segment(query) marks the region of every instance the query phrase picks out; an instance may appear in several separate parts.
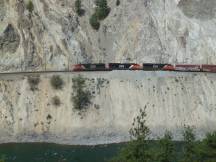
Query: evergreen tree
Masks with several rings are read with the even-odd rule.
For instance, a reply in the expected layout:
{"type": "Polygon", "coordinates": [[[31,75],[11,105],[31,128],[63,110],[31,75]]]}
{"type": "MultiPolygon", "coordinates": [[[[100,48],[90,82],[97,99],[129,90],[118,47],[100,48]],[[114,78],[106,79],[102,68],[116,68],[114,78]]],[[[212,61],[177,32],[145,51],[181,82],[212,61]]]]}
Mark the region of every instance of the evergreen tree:
{"type": "Polygon", "coordinates": [[[117,0],[116,2],[116,6],[119,6],[120,4],[120,0],[117,0]]]}
{"type": "Polygon", "coordinates": [[[30,0],[29,0],[26,7],[29,12],[32,13],[34,9],[34,6],[32,1],[30,0]]]}
{"type": "Polygon", "coordinates": [[[100,26],[100,23],[96,15],[97,14],[93,14],[90,19],[89,21],[91,26],[92,26],[93,29],[98,30],[99,30],[100,26]]]}
{"type": "Polygon", "coordinates": [[[140,115],[135,118],[133,124],[133,128],[130,130],[131,140],[132,138],[131,142],[128,143],[126,147],[122,149],[119,155],[114,159],[110,162],[151,162],[153,157],[150,151],[150,146],[148,138],[148,136],[150,132],[149,128],[146,125],[146,119],[145,121],[146,116],[145,109],[144,110],[140,110],[140,115]]]}
{"type": "Polygon", "coordinates": [[[173,162],[174,157],[175,159],[174,154],[174,145],[172,139],[172,134],[170,132],[166,131],[163,138],[159,140],[160,150],[159,157],[158,155],[157,161],[160,162],[173,162]]]}
{"type": "Polygon", "coordinates": [[[81,0],[77,0],[75,1],[75,5],[76,13],[80,16],[82,16],[84,12],[84,10],[80,7],[82,7],[81,0]]]}
{"type": "Polygon", "coordinates": [[[202,159],[208,159],[210,161],[216,161],[216,132],[212,132],[214,133],[209,133],[207,134],[205,139],[203,141],[202,154],[203,152],[202,156],[202,159]]]}
{"type": "Polygon", "coordinates": [[[95,12],[97,16],[97,17],[99,20],[103,20],[109,15],[110,9],[108,6],[107,1],[108,0],[96,0],[95,3],[97,7],[96,8],[96,12],[95,12]]]}
{"type": "Polygon", "coordinates": [[[184,141],[183,156],[183,162],[193,162],[196,156],[195,147],[196,143],[195,142],[195,136],[194,132],[192,128],[188,126],[187,125],[184,129],[183,133],[184,141]]]}

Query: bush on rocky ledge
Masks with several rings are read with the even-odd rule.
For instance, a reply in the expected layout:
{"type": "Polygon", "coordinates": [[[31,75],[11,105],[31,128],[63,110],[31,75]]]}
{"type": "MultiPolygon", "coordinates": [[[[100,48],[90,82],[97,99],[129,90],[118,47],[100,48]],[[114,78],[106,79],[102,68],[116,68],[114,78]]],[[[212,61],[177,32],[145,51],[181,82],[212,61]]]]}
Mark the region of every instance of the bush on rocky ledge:
{"type": "Polygon", "coordinates": [[[61,102],[59,97],[58,96],[54,96],[52,99],[52,104],[57,107],[61,105],[61,102]]]}
{"type": "Polygon", "coordinates": [[[26,6],[27,10],[31,13],[32,13],[34,9],[34,5],[32,1],[30,0],[29,0],[26,6]]]}
{"type": "Polygon", "coordinates": [[[30,90],[33,91],[38,90],[38,85],[40,81],[40,77],[38,76],[30,76],[28,77],[28,81],[30,88],[30,90]]]}
{"type": "Polygon", "coordinates": [[[86,87],[86,79],[84,78],[80,75],[79,76],[72,79],[73,85],[73,90],[74,92],[72,96],[72,99],[74,107],[77,110],[84,110],[91,104],[91,100],[92,96],[90,92],[86,87]]]}
{"type": "Polygon", "coordinates": [[[60,76],[56,75],[54,75],[51,79],[51,84],[54,89],[59,90],[63,88],[64,82],[60,76]]]}

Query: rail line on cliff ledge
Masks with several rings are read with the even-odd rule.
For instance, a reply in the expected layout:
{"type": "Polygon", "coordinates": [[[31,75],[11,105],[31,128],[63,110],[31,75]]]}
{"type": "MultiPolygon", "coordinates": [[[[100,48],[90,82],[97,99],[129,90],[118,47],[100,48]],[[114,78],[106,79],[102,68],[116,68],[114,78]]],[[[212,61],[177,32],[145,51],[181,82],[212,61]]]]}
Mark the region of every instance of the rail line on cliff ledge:
{"type": "Polygon", "coordinates": [[[133,63],[110,63],[106,64],[102,63],[98,63],[96,64],[76,64],[74,65],[70,68],[64,70],[60,70],[30,71],[24,71],[4,72],[0,72],[0,75],[13,75],[24,74],[28,75],[33,74],[38,74],[59,73],[69,73],[88,72],[98,72],[119,71],[159,71],[186,72],[195,72],[212,73],[216,73],[216,65],[198,64],[166,64],[146,63],[141,64],[133,63]]]}

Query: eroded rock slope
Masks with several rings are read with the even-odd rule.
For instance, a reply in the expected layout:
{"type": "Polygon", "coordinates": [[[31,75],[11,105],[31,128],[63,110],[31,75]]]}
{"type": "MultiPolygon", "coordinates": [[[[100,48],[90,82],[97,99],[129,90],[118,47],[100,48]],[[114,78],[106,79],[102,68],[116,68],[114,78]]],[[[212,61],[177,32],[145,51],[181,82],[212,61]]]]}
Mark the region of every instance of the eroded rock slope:
{"type": "Polygon", "coordinates": [[[59,74],[65,83],[61,90],[54,90],[50,83],[53,74],[45,74],[38,76],[40,80],[36,89],[32,91],[28,80],[29,76],[13,76],[9,75],[1,76],[0,85],[0,142],[49,142],[71,144],[84,144],[84,145],[120,142],[129,140],[129,130],[132,126],[133,118],[138,114],[140,109],[146,108],[147,118],[147,123],[152,132],[151,137],[156,138],[162,135],[165,130],[170,130],[173,134],[176,140],[182,139],[181,132],[185,124],[195,127],[197,137],[202,138],[207,132],[216,130],[216,91],[215,74],[183,73],[157,72],[127,72],[88,73],[82,73],[82,77],[86,79],[88,88],[92,94],[91,103],[85,111],[81,113],[74,108],[72,97],[74,93],[72,78],[76,78],[78,74],[71,75],[65,74],[59,74]],[[55,96],[59,97],[61,105],[56,106],[52,100],[55,96]]]}
{"type": "Polygon", "coordinates": [[[62,70],[70,68],[71,64],[77,63],[98,62],[142,62],[197,63],[216,63],[215,54],[216,56],[216,19],[215,15],[216,5],[214,0],[134,0],[121,0],[119,6],[116,6],[116,0],[108,0],[111,11],[109,15],[105,20],[101,22],[101,27],[99,31],[93,30],[89,24],[89,19],[94,11],[94,1],[88,0],[82,0],[82,7],[85,11],[84,16],[80,17],[75,13],[74,0],[32,0],[34,7],[32,14],[27,9],[27,0],[2,0],[0,3],[0,56],[1,54],[0,67],[1,71],[41,70],[62,70]]]}

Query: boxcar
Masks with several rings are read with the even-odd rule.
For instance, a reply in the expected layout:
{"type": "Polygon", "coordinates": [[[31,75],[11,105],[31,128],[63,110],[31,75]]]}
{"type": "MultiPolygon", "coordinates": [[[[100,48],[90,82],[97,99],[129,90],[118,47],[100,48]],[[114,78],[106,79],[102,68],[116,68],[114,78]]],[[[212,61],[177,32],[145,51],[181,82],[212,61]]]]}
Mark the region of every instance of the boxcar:
{"type": "Polygon", "coordinates": [[[201,65],[193,65],[187,64],[189,65],[177,64],[179,65],[175,65],[175,71],[190,71],[188,72],[193,71],[201,71],[201,65]]]}
{"type": "Polygon", "coordinates": [[[216,72],[216,65],[202,65],[202,71],[207,72],[216,72]]]}
{"type": "Polygon", "coordinates": [[[150,71],[164,70],[162,69],[167,65],[172,65],[170,64],[160,64],[148,63],[144,63],[143,66],[143,70],[150,71]]]}

